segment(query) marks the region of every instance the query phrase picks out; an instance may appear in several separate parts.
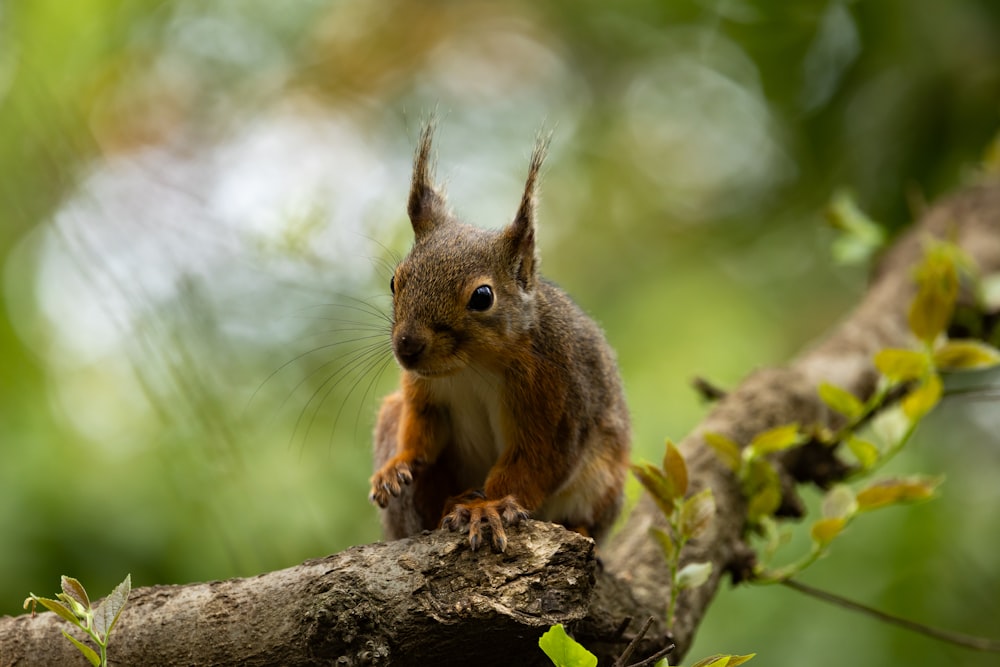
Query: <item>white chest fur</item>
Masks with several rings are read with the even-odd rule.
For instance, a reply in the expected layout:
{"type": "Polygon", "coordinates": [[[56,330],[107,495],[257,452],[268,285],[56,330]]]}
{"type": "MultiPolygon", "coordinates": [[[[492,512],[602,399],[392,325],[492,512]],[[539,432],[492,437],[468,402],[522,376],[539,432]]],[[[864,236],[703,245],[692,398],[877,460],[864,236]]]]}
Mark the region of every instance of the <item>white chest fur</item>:
{"type": "Polygon", "coordinates": [[[451,455],[457,459],[457,467],[461,474],[460,484],[465,488],[482,488],[487,474],[502,454],[506,445],[503,438],[500,397],[502,393],[503,376],[470,366],[455,375],[435,380],[432,386],[433,400],[448,411],[451,429],[451,455]]]}

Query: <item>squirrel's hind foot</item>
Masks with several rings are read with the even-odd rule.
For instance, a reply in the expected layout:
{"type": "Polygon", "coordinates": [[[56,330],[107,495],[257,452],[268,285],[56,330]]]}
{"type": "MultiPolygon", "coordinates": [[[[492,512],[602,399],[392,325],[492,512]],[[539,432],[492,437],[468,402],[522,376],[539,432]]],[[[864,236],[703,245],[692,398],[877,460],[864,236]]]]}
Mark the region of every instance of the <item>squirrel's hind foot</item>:
{"type": "Polygon", "coordinates": [[[507,545],[506,526],[512,526],[529,517],[529,513],[510,495],[498,500],[487,500],[481,491],[471,491],[460,496],[450,499],[446,507],[446,513],[441,521],[440,528],[468,534],[469,544],[473,551],[477,550],[482,543],[482,528],[484,524],[489,526],[492,545],[496,551],[504,552],[507,545]]]}

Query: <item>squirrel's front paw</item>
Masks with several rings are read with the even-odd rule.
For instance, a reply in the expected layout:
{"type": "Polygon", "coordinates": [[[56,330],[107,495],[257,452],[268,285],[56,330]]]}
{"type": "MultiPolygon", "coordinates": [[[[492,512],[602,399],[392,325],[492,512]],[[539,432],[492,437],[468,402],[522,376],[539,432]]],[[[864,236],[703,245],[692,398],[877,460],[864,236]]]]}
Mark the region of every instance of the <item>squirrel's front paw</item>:
{"type": "Polygon", "coordinates": [[[505,526],[514,525],[529,517],[529,513],[517,503],[514,497],[509,495],[499,500],[487,500],[480,492],[469,492],[449,503],[451,509],[442,519],[440,528],[461,532],[467,532],[469,536],[469,544],[474,552],[482,543],[481,530],[484,523],[489,525],[494,549],[501,552],[505,551],[507,544],[505,526]]]}
{"type": "Polygon", "coordinates": [[[386,508],[391,498],[400,496],[403,485],[408,485],[412,482],[417,462],[401,456],[396,456],[389,461],[370,478],[371,489],[369,495],[369,500],[377,504],[382,508],[386,508]]]}

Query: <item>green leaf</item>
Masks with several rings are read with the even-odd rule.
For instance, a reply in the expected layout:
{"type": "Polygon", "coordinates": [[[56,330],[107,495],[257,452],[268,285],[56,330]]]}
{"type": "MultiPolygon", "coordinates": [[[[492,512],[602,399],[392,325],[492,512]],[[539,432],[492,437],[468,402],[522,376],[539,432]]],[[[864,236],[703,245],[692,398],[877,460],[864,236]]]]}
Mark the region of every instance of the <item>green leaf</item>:
{"type": "Polygon", "coordinates": [[[757,434],[752,440],[747,448],[751,450],[750,458],[765,454],[784,450],[801,443],[805,440],[804,436],[800,433],[798,424],[793,423],[776,427],[757,434]]]}
{"type": "Polygon", "coordinates": [[[705,432],[703,436],[705,443],[713,450],[724,465],[734,472],[737,472],[740,468],[741,459],[739,446],[733,441],[724,435],[710,432],[705,432]]]}
{"type": "Polygon", "coordinates": [[[853,492],[847,485],[835,485],[824,497],[821,507],[822,517],[830,519],[848,519],[858,510],[858,504],[853,492]]]}
{"type": "Polygon", "coordinates": [[[781,502],[781,493],[779,488],[772,486],[768,486],[761,489],[752,496],[748,503],[748,520],[752,523],[757,523],[765,517],[772,516],[780,506],[781,502]]]}
{"type": "Polygon", "coordinates": [[[895,504],[923,501],[932,497],[935,490],[942,480],[942,478],[910,477],[880,480],[857,493],[858,511],[868,511],[895,504]]]}
{"type": "Polygon", "coordinates": [[[935,244],[927,249],[925,258],[916,270],[917,293],[910,307],[908,318],[910,328],[916,337],[928,344],[933,343],[946,328],[951,321],[959,286],[956,254],[952,246],[945,244],[935,244]]]}
{"type": "Polygon", "coordinates": [[[61,578],[61,586],[63,593],[76,601],[84,610],[88,610],[92,607],[88,594],[83,586],[77,579],[63,575],[61,578]]]}
{"type": "Polygon", "coordinates": [[[681,507],[680,518],[680,528],[682,536],[688,539],[696,538],[704,534],[713,521],[716,511],[716,505],[711,488],[706,488],[686,500],[681,507]]]}
{"type": "Polygon", "coordinates": [[[818,388],[818,392],[822,401],[833,410],[852,421],[858,418],[864,414],[865,408],[862,402],[855,396],[851,393],[835,385],[823,381],[818,388]]]}
{"type": "Polygon", "coordinates": [[[870,469],[878,460],[881,454],[876,445],[869,441],[860,438],[852,434],[846,438],[846,444],[850,450],[858,460],[861,467],[864,470],[870,469]]]}
{"type": "Polygon", "coordinates": [[[815,521],[812,527],[810,533],[813,540],[818,546],[823,547],[827,546],[846,526],[847,520],[843,518],[826,518],[815,521]]]}
{"type": "Polygon", "coordinates": [[[748,498],[748,520],[754,524],[758,523],[763,517],[773,515],[781,503],[782,495],[779,478],[771,464],[763,459],[754,459],[749,464],[744,488],[748,498]]]}
{"type": "Polygon", "coordinates": [[[678,573],[677,578],[677,586],[682,590],[687,589],[696,588],[704,584],[710,577],[712,570],[712,562],[699,562],[697,563],[689,563],[682,568],[678,573]]]}
{"type": "Polygon", "coordinates": [[[921,378],[926,374],[929,368],[929,361],[926,354],[914,350],[894,349],[883,349],[875,355],[874,362],[876,367],[883,376],[894,382],[903,382],[921,378]]]}
{"type": "Polygon", "coordinates": [[[922,383],[912,390],[902,399],[901,406],[904,413],[912,422],[918,421],[925,415],[939,402],[942,394],[942,384],[939,375],[932,374],[922,383]]]}
{"type": "Polygon", "coordinates": [[[596,667],[598,661],[596,657],[567,634],[562,624],[555,624],[539,638],[539,646],[556,667],[596,667]]]}
{"type": "Polygon", "coordinates": [[[94,619],[93,628],[95,632],[106,641],[127,602],[131,588],[130,573],[94,610],[94,619]]]}
{"type": "Polygon", "coordinates": [[[677,546],[671,535],[666,531],[654,526],[649,529],[650,533],[653,537],[660,545],[665,557],[668,562],[672,562],[676,554],[677,546]]]}
{"type": "Polygon", "coordinates": [[[842,263],[854,263],[866,260],[885,243],[885,231],[881,226],[866,215],[857,204],[853,196],[847,190],[840,190],[833,195],[825,211],[828,223],[842,233],[834,241],[832,248],[835,259],[842,263]]]}
{"type": "Polygon", "coordinates": [[[641,464],[633,464],[631,468],[636,477],[658,505],[664,516],[669,517],[673,513],[677,496],[676,491],[672,483],[661,470],[651,464],[643,463],[641,464]]]}
{"type": "Polygon", "coordinates": [[[971,340],[950,340],[936,350],[933,355],[935,366],[941,370],[977,370],[989,368],[1000,364],[1000,351],[992,346],[982,342],[971,340]]]}
{"type": "Polygon", "coordinates": [[[79,650],[94,667],[100,667],[101,663],[101,660],[97,653],[90,647],[76,639],[64,630],[62,630],[62,634],[79,650]]]}
{"type": "Polygon", "coordinates": [[[663,461],[663,469],[667,477],[672,481],[677,498],[681,498],[687,493],[688,483],[688,474],[686,465],[683,457],[673,442],[668,439],[666,442],[666,449],[663,461]]]}
{"type": "Polygon", "coordinates": [[[64,619],[76,625],[80,626],[80,620],[67,605],[60,601],[48,598],[39,597],[32,594],[30,598],[41,604],[47,609],[54,612],[64,619]]]}

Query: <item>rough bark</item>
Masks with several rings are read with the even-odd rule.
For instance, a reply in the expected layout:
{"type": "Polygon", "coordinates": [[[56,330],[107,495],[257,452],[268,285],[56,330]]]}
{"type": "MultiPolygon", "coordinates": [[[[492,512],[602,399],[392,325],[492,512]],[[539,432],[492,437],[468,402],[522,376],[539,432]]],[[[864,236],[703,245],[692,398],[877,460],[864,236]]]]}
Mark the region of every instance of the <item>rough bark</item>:
{"type": "MultiPolygon", "coordinates": [[[[658,620],[633,655],[633,661],[648,656],[671,641],[662,623],[670,582],[657,546],[646,536],[661,517],[652,502],[644,498],[597,560],[591,541],[547,523],[531,522],[513,530],[507,553],[470,552],[461,536],[436,532],[397,542],[356,547],[330,557],[252,578],[179,586],[158,586],[134,590],[113,638],[111,654],[113,665],[313,665],[410,664],[545,665],[536,639],[551,624],[564,623],[607,664],[620,653],[640,622],[651,615],[658,620]],[[635,621],[623,633],[622,620],[630,617],[635,621]]],[[[931,235],[957,241],[985,273],[1000,271],[1000,187],[993,184],[971,187],[935,206],[882,257],[861,303],[828,336],[784,367],[756,371],[722,399],[680,446],[687,459],[694,492],[711,486],[719,509],[710,533],[689,545],[684,559],[713,562],[713,574],[708,584],[682,594],[672,634],[680,655],[688,648],[726,570],[739,572],[749,562],[743,539],[745,508],[737,482],[704,445],[702,434],[716,431],[744,444],[762,430],[785,423],[823,423],[831,419],[814,388],[825,380],[866,398],[877,381],[871,359],[878,349],[910,345],[906,315],[913,293],[911,268],[922,256],[922,238],[931,235]]],[[[86,664],[59,632],[69,626],[50,613],[0,618],[0,665],[86,664]]],[[[826,483],[841,473],[835,460],[808,448],[792,451],[781,463],[788,493],[784,509],[795,510],[794,484],[809,481],[826,483]]]]}

